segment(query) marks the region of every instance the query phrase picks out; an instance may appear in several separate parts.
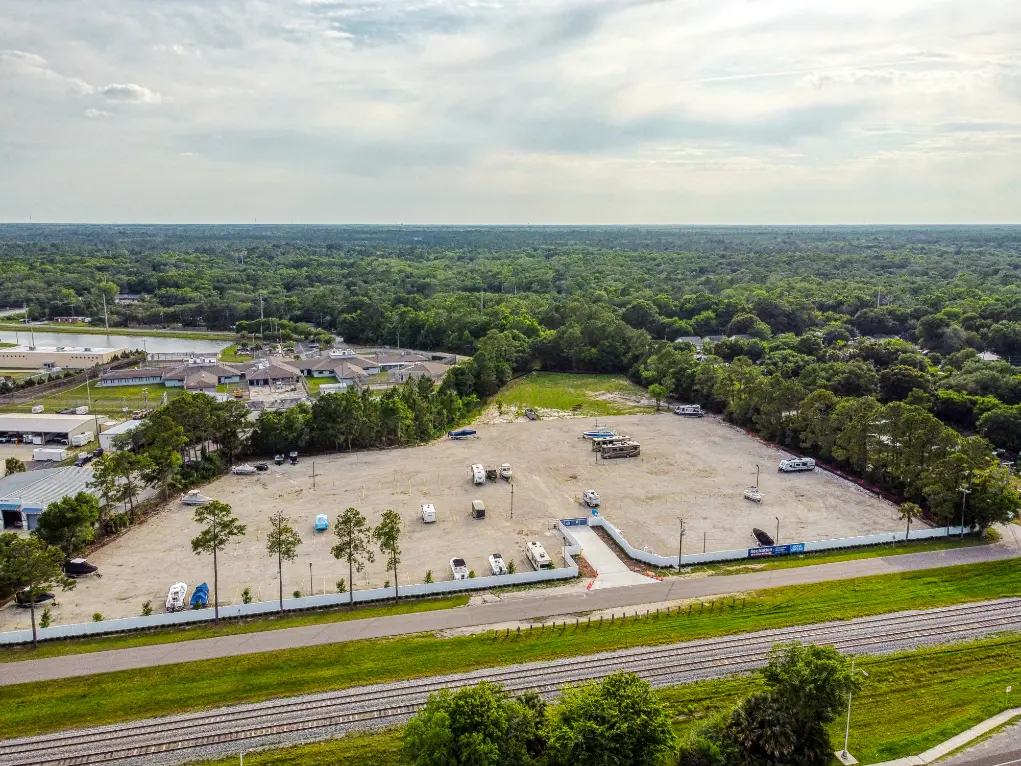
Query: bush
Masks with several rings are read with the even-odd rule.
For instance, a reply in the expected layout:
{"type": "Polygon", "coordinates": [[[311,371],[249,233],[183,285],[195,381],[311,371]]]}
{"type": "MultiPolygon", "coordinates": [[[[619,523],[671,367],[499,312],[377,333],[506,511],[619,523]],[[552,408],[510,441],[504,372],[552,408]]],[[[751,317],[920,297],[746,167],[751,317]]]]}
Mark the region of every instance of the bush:
{"type": "Polygon", "coordinates": [[[252,603],[253,599],[252,593],[250,587],[246,587],[242,592],[241,597],[243,604],[248,604],[252,603]]]}
{"type": "Polygon", "coordinates": [[[92,620],[95,622],[100,622],[104,620],[103,615],[99,612],[95,612],[92,616],[92,620]]]}
{"type": "Polygon", "coordinates": [[[426,572],[424,581],[427,585],[433,583],[433,574],[431,568],[426,572]]]}
{"type": "Polygon", "coordinates": [[[516,567],[515,563],[513,559],[507,561],[507,574],[512,574],[516,573],[516,567]]]}
{"type": "Polygon", "coordinates": [[[141,616],[151,616],[153,612],[151,600],[147,600],[149,601],[144,602],[142,606],[141,616]]]}
{"type": "Polygon", "coordinates": [[[293,598],[297,599],[302,597],[302,593],[300,590],[297,590],[293,591],[292,596],[293,598]]]}
{"type": "Polygon", "coordinates": [[[383,588],[388,588],[391,586],[391,582],[390,580],[386,580],[383,586],[383,588]]]}
{"type": "Polygon", "coordinates": [[[337,593],[343,593],[347,592],[346,578],[342,578],[336,582],[336,589],[337,593]]]}
{"type": "Polygon", "coordinates": [[[50,608],[46,607],[43,611],[40,617],[39,622],[39,628],[47,628],[51,625],[52,619],[52,613],[50,608]]]}
{"type": "Polygon", "coordinates": [[[468,579],[474,579],[476,578],[476,574],[474,570],[470,570],[468,574],[468,579]]]}

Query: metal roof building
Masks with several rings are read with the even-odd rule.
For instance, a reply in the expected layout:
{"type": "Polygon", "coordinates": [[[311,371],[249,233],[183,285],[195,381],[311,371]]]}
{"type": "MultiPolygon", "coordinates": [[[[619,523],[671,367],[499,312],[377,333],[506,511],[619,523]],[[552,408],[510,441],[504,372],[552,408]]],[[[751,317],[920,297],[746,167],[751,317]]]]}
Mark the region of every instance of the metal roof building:
{"type": "MultiPolygon", "coordinates": [[[[62,438],[70,440],[72,435],[96,430],[97,416],[91,414],[77,415],[5,413],[0,415],[0,435],[11,434],[28,443],[43,444],[53,438],[62,438]]],[[[107,418],[98,415],[98,423],[105,423],[107,418]]]]}
{"type": "Polygon", "coordinates": [[[89,491],[87,486],[93,475],[90,468],[64,467],[43,469],[8,475],[0,480],[0,509],[4,529],[15,528],[34,529],[37,518],[50,503],[83,491],[89,491]]]}

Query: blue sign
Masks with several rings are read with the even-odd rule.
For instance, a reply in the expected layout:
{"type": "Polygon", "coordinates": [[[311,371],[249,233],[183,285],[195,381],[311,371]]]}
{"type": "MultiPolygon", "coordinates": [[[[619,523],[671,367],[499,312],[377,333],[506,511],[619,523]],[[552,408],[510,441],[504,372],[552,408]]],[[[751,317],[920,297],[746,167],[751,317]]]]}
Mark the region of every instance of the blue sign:
{"type": "Polygon", "coordinates": [[[773,555],[773,546],[766,546],[768,547],[763,547],[748,549],[748,557],[753,558],[768,557],[773,555]]]}
{"type": "Polygon", "coordinates": [[[748,549],[748,558],[756,558],[787,555],[797,553],[804,553],[805,548],[803,543],[785,545],[767,546],[748,549]]]}
{"type": "Polygon", "coordinates": [[[789,547],[789,552],[793,554],[794,553],[805,553],[805,543],[799,543],[797,544],[791,544],[789,547]]]}
{"type": "Polygon", "coordinates": [[[586,516],[581,518],[563,519],[559,522],[565,527],[580,526],[587,526],[588,520],[586,516]]]}

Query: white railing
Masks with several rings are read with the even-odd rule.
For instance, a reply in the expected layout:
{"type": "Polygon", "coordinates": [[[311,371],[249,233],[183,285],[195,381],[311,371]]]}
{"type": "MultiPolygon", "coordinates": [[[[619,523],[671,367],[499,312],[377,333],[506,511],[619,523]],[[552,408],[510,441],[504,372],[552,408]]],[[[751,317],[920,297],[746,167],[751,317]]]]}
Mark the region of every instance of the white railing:
{"type": "MultiPolygon", "coordinates": [[[[571,556],[580,552],[581,547],[564,526],[557,524],[565,539],[564,552],[565,566],[560,568],[460,580],[397,586],[400,597],[422,597],[570,579],[578,577],[578,566],[571,556]]],[[[106,620],[100,622],[58,625],[38,629],[39,640],[48,640],[109,634],[213,621],[214,617],[213,609],[194,610],[106,620]]],[[[284,612],[291,612],[343,606],[349,604],[352,598],[351,593],[332,593],[283,600],[284,612]]],[[[219,610],[221,619],[252,617],[277,613],[280,607],[279,601],[263,601],[258,603],[221,605],[219,610]]],[[[389,600],[394,597],[394,587],[354,591],[353,602],[360,604],[389,600]]],[[[0,645],[27,644],[32,638],[31,629],[0,633],[0,645]]]]}

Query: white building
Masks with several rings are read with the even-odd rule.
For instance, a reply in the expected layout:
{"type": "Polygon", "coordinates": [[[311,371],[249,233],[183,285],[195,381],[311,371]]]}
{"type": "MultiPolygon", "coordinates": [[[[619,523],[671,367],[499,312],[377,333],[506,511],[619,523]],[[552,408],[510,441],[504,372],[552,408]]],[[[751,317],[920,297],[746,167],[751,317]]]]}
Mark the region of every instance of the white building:
{"type": "Polygon", "coordinates": [[[108,363],[127,350],[124,348],[21,345],[0,350],[0,368],[11,369],[86,369],[108,363]]]}
{"type": "Polygon", "coordinates": [[[97,425],[101,425],[108,420],[103,416],[87,415],[0,413],[0,437],[5,437],[9,440],[15,439],[23,443],[42,446],[48,443],[62,444],[70,442],[72,436],[88,432],[95,432],[97,425]]]}

